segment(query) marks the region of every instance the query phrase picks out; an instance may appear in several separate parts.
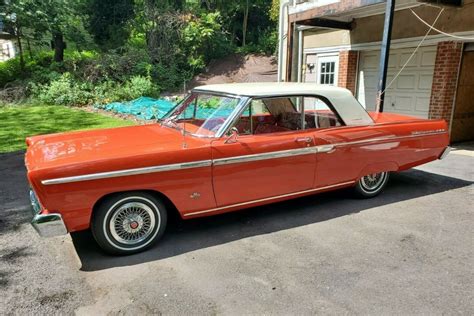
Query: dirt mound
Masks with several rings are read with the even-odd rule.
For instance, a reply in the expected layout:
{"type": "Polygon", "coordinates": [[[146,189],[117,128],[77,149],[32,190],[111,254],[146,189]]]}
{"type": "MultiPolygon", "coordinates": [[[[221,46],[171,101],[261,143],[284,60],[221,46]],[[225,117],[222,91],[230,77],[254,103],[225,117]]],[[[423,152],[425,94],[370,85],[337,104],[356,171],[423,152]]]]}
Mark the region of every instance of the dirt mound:
{"type": "Polygon", "coordinates": [[[245,55],[234,54],[218,60],[212,61],[208,66],[205,72],[195,77],[190,84],[190,88],[202,85],[241,82],[273,82],[277,80],[277,62],[276,58],[272,56],[258,55],[253,54],[245,55]]]}

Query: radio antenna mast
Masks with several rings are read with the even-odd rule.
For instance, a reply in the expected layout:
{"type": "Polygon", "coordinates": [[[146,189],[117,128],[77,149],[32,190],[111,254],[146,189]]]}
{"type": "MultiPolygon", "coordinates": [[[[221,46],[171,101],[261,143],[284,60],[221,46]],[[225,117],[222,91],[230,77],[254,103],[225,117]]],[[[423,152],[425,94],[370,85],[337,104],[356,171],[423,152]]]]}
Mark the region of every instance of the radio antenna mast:
{"type": "Polygon", "coordinates": [[[183,138],[182,148],[185,149],[187,148],[186,137],[186,120],[187,119],[183,120],[183,128],[182,132],[183,138]]]}

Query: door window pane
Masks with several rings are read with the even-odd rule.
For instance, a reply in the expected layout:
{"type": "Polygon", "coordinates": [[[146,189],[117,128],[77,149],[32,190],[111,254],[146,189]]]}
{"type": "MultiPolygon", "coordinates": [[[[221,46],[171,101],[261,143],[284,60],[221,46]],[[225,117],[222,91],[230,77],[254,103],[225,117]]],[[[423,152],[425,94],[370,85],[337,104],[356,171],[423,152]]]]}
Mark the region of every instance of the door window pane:
{"type": "Polygon", "coordinates": [[[318,61],[316,70],[317,74],[316,79],[317,77],[317,83],[322,84],[337,85],[337,77],[339,57],[336,55],[323,56],[318,56],[317,59],[318,61]]]}
{"type": "Polygon", "coordinates": [[[302,129],[302,111],[301,113],[302,104],[301,103],[302,99],[297,97],[284,97],[280,98],[270,98],[253,100],[250,105],[250,109],[251,117],[248,116],[248,110],[244,111],[241,117],[235,126],[238,130],[240,134],[264,134],[298,130],[302,129]]]}
{"type": "Polygon", "coordinates": [[[333,110],[322,100],[316,97],[304,97],[303,100],[304,113],[305,129],[324,128],[342,126],[343,124],[339,118],[333,110]]]}

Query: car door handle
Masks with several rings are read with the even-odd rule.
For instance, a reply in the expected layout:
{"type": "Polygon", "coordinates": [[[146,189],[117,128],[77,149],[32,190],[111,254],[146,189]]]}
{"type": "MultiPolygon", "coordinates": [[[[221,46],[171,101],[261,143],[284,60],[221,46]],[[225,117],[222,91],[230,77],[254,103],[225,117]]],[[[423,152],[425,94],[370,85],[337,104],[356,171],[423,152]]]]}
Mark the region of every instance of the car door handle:
{"type": "Polygon", "coordinates": [[[321,145],[316,147],[318,153],[331,153],[335,151],[335,149],[333,145],[321,145]]]}
{"type": "Polygon", "coordinates": [[[298,137],[300,138],[296,138],[295,141],[298,142],[302,143],[306,143],[308,144],[312,142],[314,140],[310,137],[298,137]]]}

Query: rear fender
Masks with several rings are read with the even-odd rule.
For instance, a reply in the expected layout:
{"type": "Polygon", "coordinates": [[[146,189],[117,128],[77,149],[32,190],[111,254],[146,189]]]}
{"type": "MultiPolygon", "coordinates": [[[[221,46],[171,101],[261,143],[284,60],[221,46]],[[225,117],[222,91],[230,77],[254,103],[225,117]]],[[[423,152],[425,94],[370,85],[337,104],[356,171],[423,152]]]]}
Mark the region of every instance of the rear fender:
{"type": "Polygon", "coordinates": [[[364,176],[375,173],[386,172],[398,171],[399,167],[397,163],[393,162],[377,162],[379,163],[374,163],[366,166],[361,172],[359,175],[358,179],[359,179],[364,176]]]}

